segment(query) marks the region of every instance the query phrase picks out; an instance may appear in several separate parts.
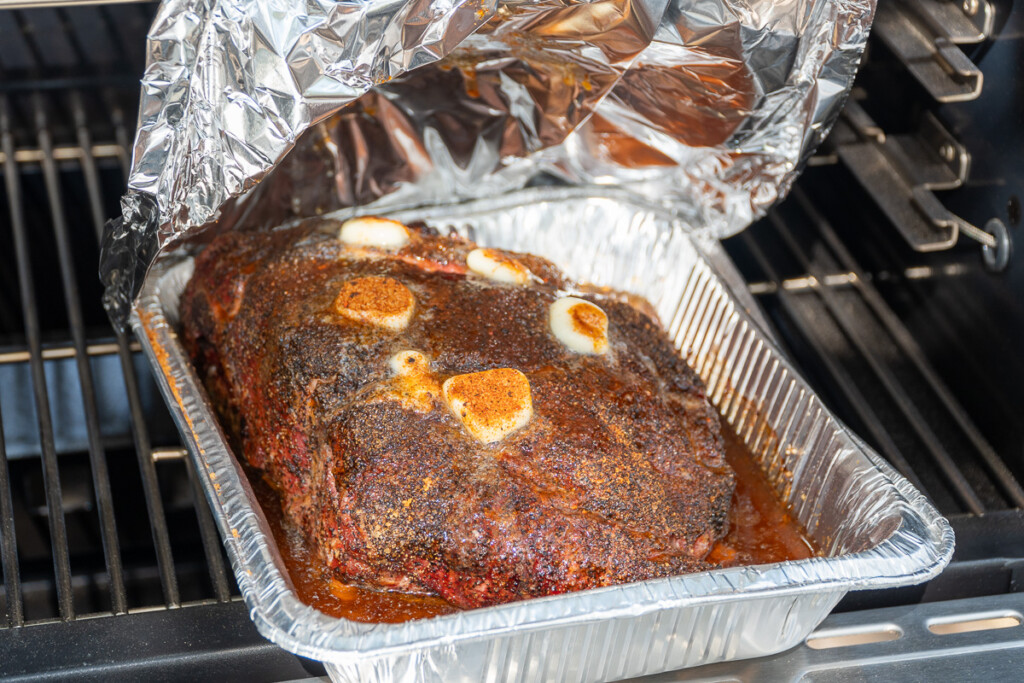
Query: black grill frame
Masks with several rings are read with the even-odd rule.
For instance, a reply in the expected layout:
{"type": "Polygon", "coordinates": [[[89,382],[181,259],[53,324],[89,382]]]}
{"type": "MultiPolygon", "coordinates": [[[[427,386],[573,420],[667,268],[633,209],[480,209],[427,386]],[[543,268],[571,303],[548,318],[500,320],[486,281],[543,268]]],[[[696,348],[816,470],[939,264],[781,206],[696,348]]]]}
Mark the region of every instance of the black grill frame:
{"type": "MultiPolygon", "coordinates": [[[[73,575],[61,482],[61,462],[54,422],[73,418],[55,413],[47,384],[47,363],[57,358],[72,358],[80,387],[93,497],[102,548],[110,615],[123,615],[130,611],[110,477],[105,435],[101,433],[97,393],[91,359],[101,355],[117,354],[131,416],[131,435],[142,485],[163,601],[138,605],[137,609],[182,607],[169,525],[155,459],[176,455],[187,473],[212,592],[204,601],[225,603],[238,598],[217,533],[191,464],[178,443],[154,450],[148,429],[153,417],[144,410],[135,358],[139,347],[126,334],[109,328],[95,301],[89,301],[91,327],[87,325],[80,293],[84,277],[93,277],[110,196],[120,195],[129,165],[131,132],[125,112],[137,107],[138,85],[132,74],[142,71],[142,41],[111,40],[108,59],[88,55],[82,48],[79,25],[71,19],[91,13],[116,36],[115,27],[148,22],[154,6],[127,6],[18,11],[8,13],[25,39],[21,79],[3,68],[4,86],[0,91],[0,149],[7,211],[1,220],[8,223],[16,273],[21,330],[3,330],[12,341],[0,356],[0,363],[28,363],[31,376],[31,397],[38,423],[39,450],[52,560],[56,609],[50,617],[69,622],[77,617],[73,596],[73,575]],[[71,48],[83,68],[71,78],[66,63],[51,69],[33,27],[42,15],[61,26],[64,35],[54,38],[71,48]],[[36,268],[41,262],[60,273],[60,295],[47,298],[47,306],[61,297],[67,326],[57,331],[41,323],[39,287],[52,284],[36,268]],[[45,219],[32,223],[26,215],[26,174],[41,174],[45,191],[45,219]],[[62,186],[68,173],[77,174],[84,185],[88,206],[68,206],[62,186]],[[94,236],[92,258],[76,253],[71,224],[80,229],[87,225],[94,236]],[[104,188],[98,164],[113,162],[119,170],[104,188]],[[121,62],[121,71],[96,78],[97,63],[121,62]],[[109,139],[96,143],[93,130],[108,131],[109,139]],[[39,231],[49,231],[52,241],[42,239],[39,231]],[[47,337],[61,340],[56,344],[44,342],[47,337]],[[96,111],[107,117],[97,122],[96,111]]],[[[13,628],[27,624],[19,565],[15,503],[20,491],[13,490],[6,446],[0,423],[0,546],[3,557],[5,622],[13,628]]]]}
{"type": "MultiPolygon", "coordinates": [[[[194,469],[179,441],[160,434],[149,396],[153,387],[140,372],[138,343],[107,325],[82,283],[95,276],[95,252],[113,201],[123,189],[130,161],[133,116],[143,62],[141,37],[156,7],[150,4],[0,11],[18,32],[21,46],[0,51],[0,150],[6,208],[0,217],[0,251],[12,249],[15,275],[0,286],[17,289],[17,301],[0,300],[0,365],[28,365],[39,444],[38,460],[52,564],[47,614],[28,615],[16,517],[28,495],[15,481],[0,418],[0,557],[4,585],[0,648],[8,654],[6,674],[60,673],[61,677],[139,677],[157,672],[167,676],[234,678],[292,678],[322,671],[274,647],[257,634],[240,599],[194,469]],[[76,609],[76,582],[96,568],[76,571],[66,523],[67,494],[60,479],[69,462],[55,429],[70,416],[55,411],[47,382],[47,365],[64,360],[74,362],[83,416],[93,512],[102,547],[101,587],[108,609],[76,609]],[[130,417],[130,461],[136,468],[144,504],[130,513],[146,516],[156,592],[135,598],[117,509],[124,492],[115,487],[110,464],[125,465],[124,449],[104,433],[94,359],[116,356],[130,417]],[[167,484],[185,485],[194,512],[198,545],[176,549],[167,484]],[[67,47],[60,59],[47,54],[41,27],[56,28],[58,35],[46,37],[67,47]],[[68,201],[67,174],[81,179],[85,206],[68,201]],[[205,576],[201,590],[179,584],[186,564],[205,576]],[[32,212],[29,177],[42,180],[42,210],[32,212]],[[85,31],[98,25],[109,39],[100,55],[85,31]],[[122,645],[139,637],[154,646],[143,652],[122,645]],[[82,231],[95,237],[90,253],[80,253],[82,231]],[[40,266],[60,272],[59,286],[40,266]],[[50,303],[60,301],[61,314],[50,314],[50,303]],[[195,641],[210,638],[197,653],[195,641]],[[178,469],[161,473],[162,462],[178,469]]],[[[833,198],[828,189],[838,171],[821,156],[786,201],[759,224],[725,244],[776,324],[775,331],[827,402],[923,491],[944,489],[936,495],[958,532],[958,550],[953,566],[928,586],[850,597],[841,610],[1024,590],[1024,490],[1002,457],[908,328],[884,291],[894,280],[909,288],[918,286],[910,271],[927,267],[939,279],[981,266],[972,250],[913,260],[891,239],[873,234],[873,247],[886,257],[869,259],[848,247],[849,236],[821,207],[833,198]],[[850,294],[901,353],[898,362],[884,356],[846,304],[850,294]],[[873,395],[887,395],[906,423],[910,438],[893,431],[874,406],[873,395]],[[857,362],[837,353],[818,329],[820,319],[831,319],[857,362]],[[947,441],[936,420],[950,423],[962,436],[955,444],[947,441]],[[923,389],[940,416],[922,414],[917,405],[923,389]],[[903,383],[906,371],[914,375],[913,388],[903,383]],[[868,368],[866,380],[851,368],[868,368]]],[[[26,459],[20,456],[13,469],[24,471],[26,459]]]]}
{"type": "MultiPolygon", "coordinates": [[[[837,394],[863,427],[863,433],[873,446],[922,492],[929,494],[929,487],[922,480],[858,386],[866,383],[855,380],[833,352],[824,349],[819,340],[823,316],[831,320],[851,349],[872,372],[870,383],[885,391],[927,453],[927,462],[939,471],[956,504],[939,507],[946,514],[982,514],[993,509],[1024,508],[1024,488],[975,423],[875,284],[879,274],[863,268],[802,186],[797,185],[789,199],[755,227],[727,243],[733,255],[753,261],[744,274],[749,278],[766,277],[752,286],[764,302],[770,300],[786,328],[794,331],[813,353],[789,354],[803,362],[805,369],[810,364],[825,370],[831,394],[837,394]],[[956,449],[936,432],[936,419],[925,419],[917,405],[923,392],[943,408],[942,419],[956,425],[972,452],[956,449]],[[994,506],[979,495],[960,466],[967,458],[978,462],[988,475],[988,484],[1002,496],[1003,504],[994,506]],[[762,245],[770,243],[797,263],[805,283],[781,277],[762,245]],[[867,337],[864,328],[866,318],[873,317],[900,353],[896,359],[884,359],[878,341],[867,337]],[[893,372],[893,366],[905,366],[919,385],[912,390],[893,372]],[[848,294],[857,306],[839,300],[840,291],[848,294]],[[794,225],[807,228],[797,240],[794,225]]],[[[967,268],[972,254],[956,265],[967,268]]],[[[816,169],[807,172],[813,181],[816,169]]]]}

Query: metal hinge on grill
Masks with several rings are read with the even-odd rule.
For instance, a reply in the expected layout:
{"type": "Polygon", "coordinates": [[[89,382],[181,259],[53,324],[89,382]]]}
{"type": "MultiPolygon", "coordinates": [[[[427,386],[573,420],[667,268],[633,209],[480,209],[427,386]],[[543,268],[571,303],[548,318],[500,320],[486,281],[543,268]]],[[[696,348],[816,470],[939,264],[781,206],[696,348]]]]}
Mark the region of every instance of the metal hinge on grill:
{"type": "Polygon", "coordinates": [[[963,0],[957,3],[946,0],[890,0],[879,3],[873,29],[878,38],[899,58],[919,83],[940,103],[973,100],[981,94],[983,74],[957,46],[981,43],[992,32],[993,14],[992,7],[987,0],[963,0]]]}
{"type": "Polygon", "coordinates": [[[956,244],[961,233],[981,244],[986,265],[993,270],[1003,270],[1009,258],[1009,237],[1005,225],[997,219],[990,219],[983,230],[948,210],[935,195],[934,191],[957,189],[966,181],[970,167],[970,154],[942,125],[932,113],[926,113],[914,133],[888,136],[852,98],[847,104],[831,135],[830,141],[837,157],[853,174],[914,250],[922,252],[945,250],[956,244]]]}

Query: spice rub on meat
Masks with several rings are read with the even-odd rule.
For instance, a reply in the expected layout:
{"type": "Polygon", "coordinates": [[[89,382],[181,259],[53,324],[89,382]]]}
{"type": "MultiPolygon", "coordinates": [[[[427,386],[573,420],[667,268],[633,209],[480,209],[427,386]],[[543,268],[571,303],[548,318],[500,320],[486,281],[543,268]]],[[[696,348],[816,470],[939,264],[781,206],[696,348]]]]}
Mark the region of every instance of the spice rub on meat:
{"type": "Polygon", "coordinates": [[[196,258],[195,271],[182,297],[182,337],[236,448],[278,491],[286,517],[310,539],[329,577],[361,586],[440,596],[464,608],[702,570],[713,543],[725,533],[734,480],[724,455],[718,420],[695,373],[684,363],[657,321],[617,297],[582,294],[550,262],[535,256],[478,247],[465,239],[377,218],[338,223],[321,219],[270,233],[227,233],[216,238],[196,258]]]}

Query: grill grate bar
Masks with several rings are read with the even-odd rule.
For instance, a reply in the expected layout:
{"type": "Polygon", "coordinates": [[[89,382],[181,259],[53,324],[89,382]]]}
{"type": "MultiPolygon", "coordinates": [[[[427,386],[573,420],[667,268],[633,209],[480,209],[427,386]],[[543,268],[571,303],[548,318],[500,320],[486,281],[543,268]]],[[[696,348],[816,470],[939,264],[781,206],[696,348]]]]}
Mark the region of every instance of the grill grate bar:
{"type": "Polygon", "coordinates": [[[75,269],[58,178],[57,164],[52,154],[53,146],[44,107],[38,96],[35,100],[37,136],[40,148],[44,153],[42,168],[56,243],[66,309],[71,331],[86,423],[89,455],[105,560],[110,579],[111,610],[116,614],[127,613],[127,598],[106,456],[101,439],[94,381],[87,353],[86,335],[76,282],[75,269]]]}
{"type": "Polygon", "coordinates": [[[64,34],[64,43],[69,46],[74,53],[76,59],[79,64],[88,64],[90,60],[88,56],[83,49],[79,38],[74,28],[74,23],[70,20],[67,10],[61,7],[58,7],[53,10],[64,34]]]}
{"type": "MultiPolygon", "coordinates": [[[[864,359],[887,392],[893,399],[944,475],[952,490],[971,513],[979,514],[984,513],[985,507],[939,439],[903,388],[884,366],[883,362],[871,350],[857,330],[857,325],[844,313],[833,292],[828,287],[816,287],[811,290],[819,298],[852,345],[864,359]]],[[[776,210],[771,210],[768,215],[769,221],[805,271],[817,278],[825,274],[812,263],[776,210]]]]}
{"type": "MultiPolygon", "coordinates": [[[[131,422],[137,454],[144,481],[146,500],[156,547],[163,591],[168,606],[179,606],[181,602],[174,567],[166,519],[159,493],[152,448],[141,403],[138,380],[132,361],[131,350],[137,347],[137,342],[130,342],[124,332],[116,329],[118,352],[127,391],[132,418],[131,422]]],[[[116,143],[119,150],[118,156],[125,178],[128,177],[130,162],[127,152],[129,148],[129,138],[123,110],[109,91],[105,91],[103,95],[114,126],[116,143]]],[[[102,241],[103,228],[102,214],[93,214],[99,216],[98,233],[102,241]]]]}
{"type": "Polygon", "coordinates": [[[0,10],[7,9],[26,9],[70,7],[103,4],[138,3],[150,2],[149,0],[0,0],[0,10]]]}
{"type": "Polygon", "coordinates": [[[195,507],[204,551],[216,597],[219,602],[228,602],[231,598],[228,577],[222,554],[222,546],[209,506],[199,482],[197,473],[190,457],[186,454],[184,460],[191,485],[193,502],[195,507]]]}
{"type": "MultiPolygon", "coordinates": [[[[181,601],[175,573],[168,525],[152,456],[152,450],[139,395],[138,381],[132,362],[132,347],[125,334],[117,332],[116,347],[120,360],[126,386],[132,418],[131,423],[142,480],[152,536],[154,540],[163,594],[166,604],[171,607],[180,606],[181,601]]],[[[91,136],[87,127],[81,98],[77,93],[71,98],[79,145],[82,152],[81,163],[90,205],[90,213],[98,240],[102,240],[103,226],[102,206],[97,168],[92,153],[91,136]]],[[[82,358],[80,350],[75,356],[82,358]]]]}
{"type": "Polygon", "coordinates": [[[152,18],[153,5],[147,0],[0,0],[0,11],[8,10],[16,25],[20,38],[9,57],[18,73],[26,73],[32,78],[30,84],[16,82],[9,85],[36,90],[41,82],[47,87],[64,88],[61,84],[81,73],[92,80],[109,78],[110,66],[121,66],[113,76],[118,80],[137,80],[131,75],[140,73],[143,67],[140,35],[144,36],[152,18]],[[49,74],[57,76],[57,84],[47,84],[39,79],[49,74]],[[136,7],[126,7],[130,3],[136,7]]]}
{"type": "MultiPolygon", "coordinates": [[[[830,374],[837,380],[837,384],[844,397],[870,432],[889,462],[921,491],[927,495],[927,490],[907,460],[879,420],[874,410],[847,373],[821,345],[813,335],[807,335],[806,341],[830,374]]],[[[773,282],[780,282],[779,276],[762,250],[748,233],[744,232],[740,235],[746,247],[766,276],[773,282]]],[[[793,294],[780,286],[776,292],[779,302],[785,310],[788,316],[806,328],[806,323],[803,315],[793,302],[793,294]]]]}
{"type": "Polygon", "coordinates": [[[830,224],[813,206],[803,189],[795,188],[794,198],[811,219],[828,246],[845,268],[857,274],[853,283],[869,306],[917,369],[980,455],[998,485],[1016,507],[1024,507],[1024,490],[1003,461],[984,437],[945,384],[938,376],[925,357],[920,347],[882,298],[878,291],[863,275],[863,270],[841,242],[830,224]]]}
{"type": "Polygon", "coordinates": [[[0,100],[0,146],[6,154],[4,173],[9,201],[26,338],[31,356],[30,367],[42,454],[42,471],[45,496],[47,503],[47,515],[55,569],[57,597],[60,616],[66,620],[74,617],[72,594],[70,561],[53,428],[41,349],[40,331],[23,210],[21,204],[21,192],[18,172],[14,159],[14,139],[10,124],[9,107],[6,97],[0,100]]]}
{"type": "Polygon", "coordinates": [[[94,148],[86,119],[85,111],[80,92],[75,91],[70,94],[75,127],[81,155],[81,167],[86,185],[90,211],[98,243],[102,243],[103,235],[104,221],[99,178],[94,156],[94,148]]]}
{"type": "MultiPolygon", "coordinates": [[[[52,157],[59,161],[80,161],[87,152],[95,158],[120,158],[123,154],[123,148],[118,144],[98,144],[86,149],[79,146],[69,145],[55,146],[52,151],[52,157]]],[[[43,161],[45,155],[41,149],[17,149],[14,154],[15,161],[19,163],[39,163],[43,161]]],[[[0,152],[0,165],[6,161],[6,155],[0,152]]]]}
{"type": "MultiPolygon", "coordinates": [[[[991,371],[978,361],[978,348],[968,344],[957,330],[976,329],[978,338],[986,340],[985,353],[997,356],[1006,375],[1018,377],[1024,374],[1024,362],[1020,360],[1016,339],[994,323],[984,307],[958,287],[945,288],[941,298],[933,296],[921,285],[920,279],[914,278],[903,281],[900,286],[915,300],[915,308],[927,316],[929,330],[941,338],[961,364],[971,369],[972,381],[984,387],[984,392],[991,397],[985,406],[986,412],[1003,414],[1001,419],[1013,424],[1019,417],[1014,400],[1016,395],[1006,395],[990,375],[991,371]]],[[[883,264],[897,263],[901,258],[896,244],[885,240],[870,240],[863,245],[869,256],[883,264]]],[[[959,268],[957,275],[969,275],[973,269],[963,264],[948,264],[944,269],[959,268]]],[[[1000,289],[989,290],[990,294],[1001,296],[1000,289]]],[[[922,270],[934,270],[929,265],[922,270]]]]}
{"type": "MultiPolygon", "coordinates": [[[[103,24],[109,34],[113,38],[112,45],[118,60],[123,63],[131,61],[128,49],[118,30],[118,24],[128,22],[120,22],[110,13],[110,3],[105,2],[97,8],[103,24]]],[[[137,17],[141,18],[142,27],[144,31],[149,28],[152,17],[145,8],[140,8],[137,17]]],[[[134,2],[144,0],[130,0],[134,2]]],[[[117,0],[127,2],[128,0],[117,0]]]]}
{"type": "Polygon", "coordinates": [[[106,108],[109,110],[114,127],[117,152],[123,175],[127,179],[130,173],[130,159],[128,154],[131,144],[123,110],[111,91],[107,90],[103,92],[106,108]]]}
{"type": "Polygon", "coordinates": [[[14,10],[11,14],[23,39],[25,47],[30,54],[32,61],[36,68],[40,68],[46,63],[35,38],[36,33],[28,19],[23,11],[14,10]]]}
{"type": "MultiPolygon", "coordinates": [[[[62,345],[44,347],[41,353],[43,360],[56,360],[74,358],[78,352],[74,346],[62,345]]],[[[89,357],[109,355],[119,352],[117,343],[107,342],[87,344],[85,351],[89,357]]],[[[0,353],[0,365],[30,362],[31,354],[27,351],[21,350],[0,353]]],[[[141,348],[138,342],[132,342],[129,347],[132,352],[139,352],[141,348]]]]}
{"type": "Polygon", "coordinates": [[[152,535],[155,543],[162,588],[166,604],[170,607],[177,607],[181,605],[167,523],[152,455],[152,449],[140,398],[138,380],[134,367],[127,337],[123,332],[117,331],[118,353],[128,395],[135,448],[143,481],[145,497],[152,535]]]}
{"type": "MultiPolygon", "coordinates": [[[[962,363],[970,367],[974,374],[975,381],[983,385],[990,395],[998,396],[1000,392],[975,357],[978,352],[977,348],[970,348],[957,332],[950,319],[963,312],[961,307],[970,306],[974,303],[963,298],[955,301],[951,306],[949,302],[937,302],[923,292],[918,283],[909,281],[902,284],[914,298],[920,310],[926,313],[931,327],[953,351],[962,363]]],[[[993,400],[986,408],[991,411],[1003,413],[1002,419],[1012,422],[1019,418],[1012,401],[993,400]]],[[[1000,361],[1009,366],[1014,361],[1013,357],[1003,352],[1004,349],[985,350],[999,354],[1000,361]]],[[[999,342],[999,338],[985,335],[994,344],[999,342]]],[[[1008,371],[1019,375],[1020,371],[1008,367],[1008,371]]],[[[976,317],[971,323],[979,323],[976,317]]],[[[956,295],[955,289],[949,293],[956,295]]]]}
{"type": "Polygon", "coordinates": [[[0,556],[2,563],[7,621],[9,626],[21,626],[24,622],[22,591],[19,573],[16,538],[10,480],[2,420],[0,420],[0,556]]]}

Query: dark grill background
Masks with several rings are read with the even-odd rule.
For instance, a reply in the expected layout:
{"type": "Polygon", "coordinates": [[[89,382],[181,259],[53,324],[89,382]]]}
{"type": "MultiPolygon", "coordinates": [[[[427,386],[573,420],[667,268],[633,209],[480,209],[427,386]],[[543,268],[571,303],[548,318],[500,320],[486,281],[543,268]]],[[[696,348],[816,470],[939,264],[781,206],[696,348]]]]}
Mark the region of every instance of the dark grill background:
{"type": "Polygon", "coordinates": [[[98,247],[104,219],[117,214],[125,184],[138,101],[138,77],[144,67],[144,38],[156,5],[124,5],[0,12],[0,345],[0,553],[3,575],[0,609],[0,671],[5,676],[55,674],[60,678],[177,677],[202,675],[223,680],[243,676],[241,662],[272,678],[293,678],[323,671],[275,648],[257,635],[242,604],[206,503],[196,486],[176,432],[134,340],[114,334],[100,305],[101,286],[97,277],[98,247]],[[118,616],[97,621],[83,616],[118,616]]]}
{"type": "MultiPolygon", "coordinates": [[[[0,648],[8,674],[51,671],[95,677],[161,675],[292,679],[318,670],[262,641],[247,618],[213,523],[157,389],[133,339],[115,335],[102,311],[96,265],[103,221],[118,213],[130,155],[146,32],[155,4],[0,11],[0,410],[0,555],[4,577],[0,602],[0,648]]],[[[1007,282],[1021,281],[1019,257],[1001,277],[984,271],[976,246],[968,242],[947,253],[923,255],[910,251],[845,170],[822,154],[787,201],[764,220],[726,245],[791,356],[834,410],[950,515],[958,534],[957,562],[929,586],[849,597],[840,609],[1018,591],[1024,586],[1024,490],[1024,426],[1018,413],[1024,404],[1023,313],[1007,282]]],[[[1019,243],[1019,200],[1011,194],[997,202],[1019,243]]]]}

